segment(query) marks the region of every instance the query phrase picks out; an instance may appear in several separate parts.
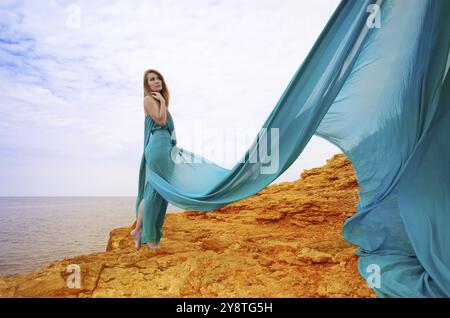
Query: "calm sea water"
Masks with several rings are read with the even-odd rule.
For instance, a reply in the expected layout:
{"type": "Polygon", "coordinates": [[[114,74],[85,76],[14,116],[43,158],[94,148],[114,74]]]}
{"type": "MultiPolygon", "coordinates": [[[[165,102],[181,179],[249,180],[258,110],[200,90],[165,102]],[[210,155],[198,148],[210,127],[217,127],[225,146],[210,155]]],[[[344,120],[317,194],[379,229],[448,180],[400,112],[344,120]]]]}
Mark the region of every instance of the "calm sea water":
{"type": "MultiPolygon", "coordinates": [[[[134,222],[135,216],[134,211],[135,197],[0,197],[0,275],[20,274],[39,269],[49,262],[88,253],[105,251],[111,230],[118,227],[130,226],[134,222]]],[[[176,213],[184,211],[169,204],[167,213],[176,213]]]]}

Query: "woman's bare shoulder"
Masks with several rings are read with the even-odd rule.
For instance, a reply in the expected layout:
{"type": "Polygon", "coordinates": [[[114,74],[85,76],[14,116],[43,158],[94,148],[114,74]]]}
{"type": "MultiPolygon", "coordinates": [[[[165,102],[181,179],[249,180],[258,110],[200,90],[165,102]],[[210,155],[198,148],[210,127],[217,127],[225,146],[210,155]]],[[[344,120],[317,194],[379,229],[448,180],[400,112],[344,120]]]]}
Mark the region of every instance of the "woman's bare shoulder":
{"type": "Polygon", "coordinates": [[[157,104],[157,100],[153,97],[149,95],[146,95],[143,100],[145,102],[143,103],[148,103],[157,104]]]}
{"type": "Polygon", "coordinates": [[[148,95],[146,96],[145,96],[143,100],[144,112],[146,115],[150,115],[150,109],[158,106],[156,100],[152,96],[148,95]]]}

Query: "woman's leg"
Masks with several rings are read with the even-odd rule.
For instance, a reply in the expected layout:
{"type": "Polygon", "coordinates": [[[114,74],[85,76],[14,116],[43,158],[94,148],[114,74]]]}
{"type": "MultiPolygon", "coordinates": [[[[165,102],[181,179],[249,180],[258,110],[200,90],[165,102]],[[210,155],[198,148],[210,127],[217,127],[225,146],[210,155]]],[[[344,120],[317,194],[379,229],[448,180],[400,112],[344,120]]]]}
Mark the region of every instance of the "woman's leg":
{"type": "Polygon", "coordinates": [[[131,232],[130,234],[133,235],[137,229],[141,229],[142,227],[142,214],[143,206],[143,202],[142,200],[138,210],[138,215],[136,221],[135,227],[131,232]]]}
{"type": "Polygon", "coordinates": [[[163,234],[162,230],[165,219],[166,211],[167,213],[168,202],[163,198],[162,197],[161,204],[161,208],[160,206],[158,217],[156,227],[157,225],[158,234],[156,242],[157,243],[159,244],[160,241],[163,235],[163,234]]]}
{"type": "Polygon", "coordinates": [[[149,247],[153,247],[159,243],[160,236],[160,232],[159,225],[161,223],[160,218],[161,211],[163,210],[166,205],[164,204],[165,200],[149,183],[148,188],[149,193],[145,197],[142,220],[142,239],[141,237],[142,244],[146,243],[150,243],[149,247]]]}
{"type": "Polygon", "coordinates": [[[135,227],[131,232],[130,234],[134,237],[135,241],[135,248],[138,250],[140,247],[141,243],[142,223],[142,214],[144,202],[144,200],[142,200],[138,210],[138,216],[135,227]]]}
{"type": "MultiPolygon", "coordinates": [[[[159,204],[160,202],[159,210],[156,227],[157,227],[157,235],[156,242],[158,245],[163,235],[163,231],[162,230],[168,206],[168,201],[158,194],[159,198],[159,204]]],[[[171,147],[166,148],[168,149],[167,155],[169,159],[163,162],[163,164],[161,168],[162,169],[166,172],[165,176],[169,179],[170,179],[173,173],[174,168],[174,164],[172,160],[170,159],[170,155],[171,147]]]]}
{"type": "MultiPolygon", "coordinates": [[[[144,205],[142,223],[142,243],[147,243],[150,248],[157,248],[160,240],[163,235],[162,230],[168,203],[148,182],[148,193],[143,196],[148,199],[144,205]]],[[[158,131],[150,138],[148,151],[146,147],[146,152],[147,168],[153,171],[167,179],[169,179],[173,169],[170,153],[172,147],[170,139],[170,135],[163,131],[159,132],[158,131]]]]}
{"type": "Polygon", "coordinates": [[[142,227],[142,216],[143,212],[142,214],[143,208],[143,200],[142,200],[139,208],[139,212],[138,217],[136,223],[136,229],[141,229],[142,227]]]}

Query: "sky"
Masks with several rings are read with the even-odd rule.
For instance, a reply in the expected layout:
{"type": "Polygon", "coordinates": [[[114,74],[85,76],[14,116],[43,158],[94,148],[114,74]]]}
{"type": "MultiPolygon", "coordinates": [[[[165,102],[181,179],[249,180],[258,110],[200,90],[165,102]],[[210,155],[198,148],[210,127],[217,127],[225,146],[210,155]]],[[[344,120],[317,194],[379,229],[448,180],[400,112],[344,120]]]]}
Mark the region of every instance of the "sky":
{"type": "MultiPolygon", "coordinates": [[[[151,67],[162,72],[171,93],[169,109],[174,119],[179,146],[196,152],[192,140],[193,126],[211,138],[208,142],[220,142],[222,135],[210,133],[215,130],[245,133],[253,138],[257,134],[338,5],[340,0],[209,0],[75,1],[19,1],[1,0],[0,8],[0,196],[135,196],[144,141],[143,72],[151,67]]],[[[302,170],[320,166],[341,150],[324,139],[314,136],[294,164],[273,182],[298,180],[302,170]]],[[[232,168],[246,150],[224,144],[222,151],[204,157],[226,168],[232,168]]]]}

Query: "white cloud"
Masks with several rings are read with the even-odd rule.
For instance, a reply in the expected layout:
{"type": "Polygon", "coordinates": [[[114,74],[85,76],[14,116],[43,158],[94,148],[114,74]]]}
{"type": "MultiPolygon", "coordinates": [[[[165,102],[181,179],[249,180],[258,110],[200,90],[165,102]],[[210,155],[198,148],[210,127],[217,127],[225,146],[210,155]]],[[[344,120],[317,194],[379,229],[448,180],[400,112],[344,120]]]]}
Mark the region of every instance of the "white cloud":
{"type": "MultiPolygon", "coordinates": [[[[295,0],[157,1],[3,1],[0,5],[0,127],[1,175],[17,179],[0,188],[1,195],[49,195],[62,192],[58,183],[71,184],[66,194],[74,192],[94,195],[110,188],[112,193],[135,195],[136,187],[123,187],[122,184],[136,184],[143,142],[142,75],[146,68],[155,68],[163,72],[172,94],[170,107],[178,130],[188,129],[193,120],[201,119],[205,129],[243,127],[257,133],[337,6],[339,0],[303,1],[295,0]],[[71,174],[62,175],[47,184],[40,179],[26,178],[23,167],[49,172],[59,163],[67,170],[80,171],[81,160],[97,181],[89,190],[71,174]],[[80,10],[80,28],[72,28],[73,13],[65,11],[72,4],[77,4],[80,10]],[[115,160],[114,171],[92,168],[115,160]],[[107,179],[115,175],[120,177],[115,189],[107,179]]],[[[322,164],[328,155],[339,151],[333,145],[314,137],[303,155],[277,181],[297,179],[303,167],[322,164]]]]}

